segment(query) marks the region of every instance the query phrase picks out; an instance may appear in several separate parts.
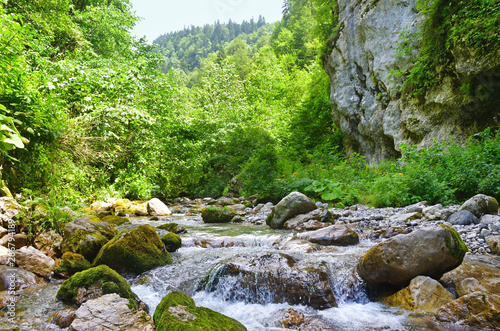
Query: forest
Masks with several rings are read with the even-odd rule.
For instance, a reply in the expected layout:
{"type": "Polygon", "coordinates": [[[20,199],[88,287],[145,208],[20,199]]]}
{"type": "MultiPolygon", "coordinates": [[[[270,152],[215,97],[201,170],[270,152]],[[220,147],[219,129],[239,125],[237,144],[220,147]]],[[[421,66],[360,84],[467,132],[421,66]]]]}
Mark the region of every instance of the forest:
{"type": "MultiPolygon", "coordinates": [[[[425,200],[431,203],[451,204],[479,192],[500,198],[500,132],[494,124],[464,142],[435,143],[432,147],[401,146],[401,157],[369,165],[363,155],[345,152],[343,135],[333,122],[330,101],[330,80],[323,68],[325,59],[339,30],[337,0],[285,0],[282,21],[268,25],[263,17],[240,24],[232,22],[194,27],[160,36],[151,45],[129,34],[137,19],[128,0],[0,0],[0,158],[3,195],[15,195],[26,205],[43,203],[53,214],[64,215],[62,207],[78,208],[111,197],[138,199],[188,197],[219,197],[230,192],[243,196],[257,195],[262,201],[277,201],[292,191],[300,191],[315,199],[337,206],[360,203],[376,206],[401,206],[425,200]]],[[[445,31],[445,39],[429,42],[423,33],[424,49],[415,60],[415,71],[401,73],[414,89],[408,96],[417,98],[428,86],[440,83],[425,64],[441,65],[445,58],[431,52],[442,50],[427,45],[446,45],[451,40],[465,40],[489,53],[499,52],[499,33],[472,34],[485,26],[494,30],[500,16],[497,1],[477,1],[468,3],[463,10],[453,12],[453,18],[462,17],[467,26],[445,31]],[[487,24],[477,27],[478,12],[487,24]]],[[[428,20],[435,19],[436,7],[428,7],[428,20]]],[[[435,6],[454,8],[453,4],[437,1],[435,6]]]]}

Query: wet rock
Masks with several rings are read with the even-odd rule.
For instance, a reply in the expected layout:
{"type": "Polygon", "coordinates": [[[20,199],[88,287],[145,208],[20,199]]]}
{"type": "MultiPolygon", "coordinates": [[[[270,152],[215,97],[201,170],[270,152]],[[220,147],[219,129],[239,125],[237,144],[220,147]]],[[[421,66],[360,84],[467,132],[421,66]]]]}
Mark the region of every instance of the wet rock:
{"type": "Polygon", "coordinates": [[[154,216],[169,216],[173,214],[170,210],[163,202],[156,198],[154,198],[148,201],[148,209],[149,215],[154,216]]]}
{"type": "Polygon", "coordinates": [[[1,265],[0,268],[0,291],[6,291],[14,289],[16,291],[22,290],[27,288],[33,285],[38,284],[43,281],[33,273],[23,269],[5,266],[1,265]]]}
{"type": "Polygon", "coordinates": [[[406,286],[410,280],[419,275],[423,275],[438,279],[445,273],[459,266],[464,258],[467,248],[455,229],[445,226],[436,226],[417,230],[405,235],[399,235],[386,240],[370,248],[357,263],[357,270],[362,279],[370,285],[389,284],[399,286],[406,286]]]}
{"type": "Polygon", "coordinates": [[[54,324],[60,327],[61,328],[65,328],[69,327],[75,318],[76,316],[76,310],[72,308],[68,308],[66,309],[60,310],[53,313],[49,316],[48,322],[52,324],[54,324]]]}
{"type": "Polygon", "coordinates": [[[213,269],[200,283],[200,288],[210,291],[215,291],[217,296],[221,296],[226,300],[233,300],[259,304],[276,303],[302,304],[318,309],[325,309],[337,306],[329,280],[328,271],[322,266],[302,265],[289,255],[278,253],[271,253],[263,255],[248,257],[244,260],[240,258],[236,261],[225,263],[213,269]]]}
{"type": "Polygon", "coordinates": [[[280,201],[273,209],[273,210],[266,219],[267,225],[274,229],[278,229],[283,228],[284,223],[291,218],[299,214],[303,214],[318,208],[308,197],[301,193],[297,192],[292,192],[280,201]]]}
{"type": "Polygon", "coordinates": [[[317,244],[328,246],[345,246],[354,245],[359,243],[359,237],[357,233],[351,229],[344,225],[340,224],[336,224],[325,228],[310,232],[298,234],[298,239],[304,239],[317,244]]]}
{"type": "Polygon", "coordinates": [[[453,301],[442,307],[438,311],[435,315],[436,319],[442,322],[455,323],[459,323],[471,326],[477,328],[481,328],[500,329],[500,296],[492,294],[479,292],[475,292],[461,297],[453,301]]]}
{"type": "Polygon", "coordinates": [[[90,300],[81,305],[75,313],[75,318],[71,324],[69,330],[74,331],[101,330],[114,330],[119,331],[126,330],[149,331],[155,330],[154,326],[149,315],[143,311],[138,311],[131,306],[129,300],[123,298],[116,294],[107,294],[96,299],[90,300]]]}
{"type": "Polygon", "coordinates": [[[102,222],[91,222],[89,218],[85,217],[78,218],[71,222],[66,224],[64,228],[64,233],[62,245],[62,252],[73,252],[83,255],[87,260],[92,261],[96,256],[102,246],[112,239],[115,234],[114,230],[108,223],[102,222]]]}
{"type": "Polygon", "coordinates": [[[114,226],[119,226],[125,224],[131,224],[131,223],[128,218],[119,216],[111,215],[109,215],[102,218],[102,222],[104,222],[114,226]]]}
{"type": "Polygon", "coordinates": [[[487,196],[483,194],[478,194],[473,197],[465,202],[460,208],[460,210],[467,210],[474,214],[476,217],[480,218],[485,214],[498,215],[499,205],[496,199],[490,196],[487,196]]]}
{"type": "Polygon", "coordinates": [[[466,210],[461,210],[451,215],[447,220],[450,224],[455,225],[464,225],[477,224],[479,223],[479,219],[473,214],[470,211],[466,210]]]}
{"type": "Polygon", "coordinates": [[[221,208],[212,206],[210,207],[202,209],[201,214],[204,223],[229,223],[236,214],[236,211],[226,207],[221,208]]]}
{"type": "Polygon", "coordinates": [[[174,291],[165,296],[157,307],[154,313],[153,318],[157,331],[177,330],[181,331],[200,330],[242,331],[247,329],[241,323],[229,317],[207,308],[196,306],[194,300],[188,296],[182,293],[174,291]]]}
{"type": "Polygon", "coordinates": [[[163,224],[157,227],[159,229],[165,230],[169,232],[172,232],[178,234],[182,234],[187,232],[185,228],[181,226],[176,223],[165,223],[167,224],[163,224]]]}
{"type": "Polygon", "coordinates": [[[67,278],[78,272],[91,268],[90,262],[85,259],[82,255],[75,253],[69,252],[63,253],[63,255],[61,260],[58,265],[55,269],[54,272],[67,278]]]}
{"type": "Polygon", "coordinates": [[[55,268],[55,261],[33,247],[26,247],[26,246],[16,251],[15,256],[16,264],[20,267],[24,269],[34,273],[42,277],[50,277],[50,276],[55,268]]]}
{"type": "Polygon", "coordinates": [[[489,236],[485,237],[485,239],[490,248],[492,253],[498,255],[500,255],[500,235],[495,235],[497,236],[489,236]]]}
{"type": "Polygon", "coordinates": [[[8,248],[12,247],[13,244],[16,250],[17,250],[27,245],[27,237],[25,233],[17,233],[12,236],[13,240],[8,240],[10,239],[10,235],[6,235],[1,238],[0,241],[0,245],[5,247],[8,248]]]}
{"type": "Polygon", "coordinates": [[[423,276],[417,276],[411,280],[409,286],[386,298],[382,302],[387,305],[399,307],[409,310],[417,310],[425,312],[434,313],[444,305],[454,300],[456,298],[437,281],[429,277],[423,276]]]}
{"type": "Polygon", "coordinates": [[[318,230],[324,228],[328,226],[328,224],[315,220],[310,220],[294,228],[294,230],[299,232],[304,231],[313,231],[318,230]]]}
{"type": "Polygon", "coordinates": [[[165,247],[168,252],[174,252],[178,250],[182,245],[182,241],[180,236],[172,232],[170,232],[165,235],[161,237],[161,240],[165,246],[165,247]]]}
{"type": "Polygon", "coordinates": [[[480,284],[478,280],[472,277],[469,277],[458,282],[455,289],[458,297],[460,297],[476,292],[482,292],[487,293],[488,291],[480,284]]]}
{"type": "Polygon", "coordinates": [[[163,244],[159,236],[153,227],[149,225],[141,225],[135,229],[121,232],[102,247],[93,263],[95,265],[105,264],[116,270],[138,274],[159,266],[163,266],[173,262],[172,258],[168,252],[163,249],[163,244]]]}
{"type": "Polygon", "coordinates": [[[131,290],[129,283],[115,271],[104,265],[98,266],[75,274],[61,284],[56,296],[59,300],[70,303],[79,305],[85,302],[96,298],[104,294],[117,293],[123,298],[138,301],[137,297],[131,290]]]}
{"type": "MultiPolygon", "coordinates": [[[[302,231],[299,229],[297,227],[304,229],[303,224],[311,221],[315,221],[324,223],[329,222],[333,220],[333,216],[331,212],[327,209],[321,209],[319,208],[314,210],[307,213],[297,215],[291,218],[284,223],[283,226],[284,229],[294,229],[297,231],[302,231]]],[[[324,227],[328,225],[325,224],[324,227]]]]}
{"type": "Polygon", "coordinates": [[[320,316],[299,311],[293,308],[289,308],[278,312],[275,318],[278,322],[275,326],[280,328],[296,330],[311,331],[315,331],[332,330],[332,326],[327,324],[322,321],[320,316]]]}

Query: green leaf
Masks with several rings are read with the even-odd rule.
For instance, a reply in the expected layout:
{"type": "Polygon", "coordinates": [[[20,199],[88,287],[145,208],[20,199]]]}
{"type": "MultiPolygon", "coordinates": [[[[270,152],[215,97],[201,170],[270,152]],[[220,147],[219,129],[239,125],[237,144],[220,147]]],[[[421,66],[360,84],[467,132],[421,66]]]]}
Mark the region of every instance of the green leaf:
{"type": "Polygon", "coordinates": [[[25,146],[21,138],[17,135],[11,135],[11,137],[4,140],[3,142],[7,144],[11,144],[18,148],[24,148],[25,146]]]}

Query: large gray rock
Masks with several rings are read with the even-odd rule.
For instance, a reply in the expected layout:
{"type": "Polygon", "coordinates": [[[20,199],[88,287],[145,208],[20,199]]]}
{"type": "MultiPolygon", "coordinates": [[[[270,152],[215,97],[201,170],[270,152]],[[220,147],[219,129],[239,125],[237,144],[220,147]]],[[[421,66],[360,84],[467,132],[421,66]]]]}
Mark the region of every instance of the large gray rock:
{"type": "Polygon", "coordinates": [[[476,217],[481,218],[485,214],[498,215],[499,205],[496,199],[490,196],[487,196],[483,194],[478,194],[473,197],[465,202],[460,208],[460,210],[467,210],[474,214],[476,217]]]}
{"type": "MultiPolygon", "coordinates": [[[[473,104],[464,98],[452,76],[444,76],[440,84],[430,89],[420,101],[404,100],[401,91],[404,78],[395,76],[394,72],[408,72],[413,66],[413,59],[418,53],[418,39],[415,34],[422,27],[423,17],[417,9],[417,0],[354,1],[350,0],[338,0],[336,9],[339,13],[339,29],[332,41],[332,50],[325,62],[325,68],[331,79],[331,101],[334,121],[346,137],[346,148],[367,156],[368,162],[375,163],[383,159],[399,156],[401,144],[418,144],[425,147],[432,145],[435,138],[438,142],[449,140],[451,135],[457,141],[462,141],[484,126],[484,121],[495,116],[490,113],[481,113],[483,104],[477,101],[473,104]],[[401,45],[404,40],[410,50],[407,54],[401,51],[401,45]]],[[[468,49],[463,50],[453,49],[456,54],[454,75],[464,79],[471,75],[489,77],[500,74],[500,61],[485,61],[479,56],[471,56],[468,49]]]]}
{"type": "Polygon", "coordinates": [[[289,219],[299,214],[303,214],[311,211],[317,208],[314,202],[310,200],[307,196],[299,192],[292,192],[284,198],[275,206],[274,205],[273,211],[269,215],[266,220],[267,225],[274,229],[278,229],[283,228],[284,223],[289,219]]]}
{"type": "Polygon", "coordinates": [[[55,268],[55,261],[33,247],[29,247],[25,246],[15,252],[15,261],[18,266],[24,269],[43,277],[47,277],[50,276],[55,268]]]}
{"type": "Polygon", "coordinates": [[[438,226],[416,230],[408,234],[395,236],[370,248],[359,261],[357,265],[357,270],[362,279],[370,285],[389,284],[399,286],[406,286],[410,280],[419,275],[423,275],[438,279],[445,273],[452,270],[460,265],[467,250],[466,246],[456,231],[450,227],[444,226],[438,226]]]}
{"type": "Polygon", "coordinates": [[[152,198],[148,203],[148,211],[151,216],[168,216],[172,215],[172,213],[168,207],[161,201],[157,198],[152,198]]]}
{"type": "Polygon", "coordinates": [[[118,294],[114,293],[101,296],[96,299],[90,300],[82,304],[75,313],[75,317],[68,330],[75,331],[100,330],[114,330],[119,331],[126,330],[149,331],[156,330],[150,316],[143,311],[139,311],[129,308],[129,300],[121,297],[118,294]]]}
{"type": "Polygon", "coordinates": [[[299,234],[298,238],[307,240],[313,243],[328,246],[345,246],[354,245],[359,243],[359,237],[357,233],[351,229],[344,225],[340,224],[336,224],[325,228],[314,231],[299,234]]]}
{"type": "Polygon", "coordinates": [[[470,211],[466,210],[460,210],[449,217],[447,221],[448,222],[453,225],[464,225],[477,224],[479,223],[479,219],[473,214],[470,211]]]}

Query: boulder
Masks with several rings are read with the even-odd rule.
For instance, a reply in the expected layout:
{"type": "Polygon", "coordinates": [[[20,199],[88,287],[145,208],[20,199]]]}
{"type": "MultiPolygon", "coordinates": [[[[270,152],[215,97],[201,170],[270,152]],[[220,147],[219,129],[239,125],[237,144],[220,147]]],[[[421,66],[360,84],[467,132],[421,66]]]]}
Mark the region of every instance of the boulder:
{"type": "Polygon", "coordinates": [[[487,196],[483,194],[478,194],[473,197],[465,202],[460,208],[460,210],[467,210],[474,214],[477,218],[481,218],[485,214],[498,215],[499,205],[496,199],[490,196],[487,196]]]}
{"type": "Polygon", "coordinates": [[[382,301],[385,305],[400,307],[407,310],[417,310],[429,313],[434,313],[444,305],[454,300],[456,298],[437,281],[429,277],[423,276],[417,276],[411,280],[409,285],[396,293],[386,298],[382,301]]]}
{"type": "Polygon", "coordinates": [[[150,317],[145,311],[139,311],[133,307],[128,300],[121,297],[117,294],[107,294],[95,299],[83,303],[78,309],[75,314],[75,318],[68,329],[72,331],[103,330],[118,331],[126,330],[143,331],[154,331],[155,329],[150,317]]]}
{"type": "Polygon", "coordinates": [[[90,205],[91,210],[96,214],[100,216],[103,215],[110,215],[113,213],[113,209],[114,205],[112,203],[101,201],[96,201],[90,205]]]}
{"type": "Polygon", "coordinates": [[[442,225],[417,230],[405,235],[399,235],[386,240],[370,248],[357,263],[357,272],[363,280],[370,285],[376,285],[389,284],[399,286],[405,286],[416,276],[423,275],[438,279],[445,273],[459,266],[468,250],[460,236],[453,228],[442,225]]]}
{"type": "Polygon", "coordinates": [[[165,223],[167,224],[163,224],[157,227],[159,229],[165,230],[169,232],[172,232],[178,234],[182,234],[187,232],[185,228],[181,226],[176,223],[165,223]]]}
{"type": "Polygon", "coordinates": [[[133,201],[132,200],[130,209],[133,213],[134,214],[138,216],[147,216],[149,215],[148,208],[148,202],[140,201],[133,201]]]}
{"type": "Polygon", "coordinates": [[[165,246],[166,250],[169,252],[174,252],[178,250],[182,245],[182,241],[180,236],[172,232],[170,232],[161,237],[161,240],[165,246]]]}
{"type": "Polygon", "coordinates": [[[18,268],[14,268],[0,265],[0,292],[4,291],[13,290],[18,291],[23,290],[33,285],[41,283],[41,279],[31,272],[23,269],[18,268]]]}
{"type": "Polygon", "coordinates": [[[286,302],[293,305],[298,304],[306,305],[318,309],[326,309],[337,306],[330,283],[328,270],[322,265],[303,264],[289,255],[281,253],[269,253],[271,254],[244,256],[216,267],[199,283],[199,288],[213,292],[227,300],[243,301],[249,303],[265,304],[272,303],[282,303],[286,302]]]}
{"type": "Polygon", "coordinates": [[[174,291],[165,296],[157,307],[154,313],[153,318],[157,331],[168,331],[172,330],[181,331],[189,331],[193,330],[208,331],[216,330],[223,331],[243,331],[247,329],[239,322],[222,314],[207,308],[196,306],[194,300],[188,296],[182,293],[174,291]]]}
{"type": "Polygon", "coordinates": [[[43,277],[50,277],[50,276],[55,268],[55,261],[33,247],[28,247],[26,246],[16,251],[15,256],[16,264],[20,267],[36,274],[43,277]]]}
{"type": "Polygon", "coordinates": [[[154,198],[148,201],[148,209],[149,215],[154,216],[169,216],[173,214],[170,210],[163,202],[156,198],[154,198]]]}
{"type": "Polygon", "coordinates": [[[478,224],[479,220],[474,214],[467,210],[460,210],[449,217],[447,221],[448,222],[453,225],[463,225],[478,224]]]}
{"type": "Polygon", "coordinates": [[[291,218],[297,215],[306,213],[318,208],[308,197],[303,194],[299,192],[292,192],[284,198],[274,207],[272,211],[266,219],[266,224],[274,229],[279,229],[283,228],[284,223],[291,218]]]}
{"type": "Polygon", "coordinates": [[[112,239],[115,234],[114,230],[108,223],[102,222],[91,222],[89,218],[85,217],[81,217],[65,225],[62,246],[62,252],[73,252],[83,255],[88,261],[92,261],[96,256],[102,246],[112,239]]]}
{"type": "Polygon", "coordinates": [[[119,294],[122,298],[131,299],[135,302],[139,300],[131,290],[129,283],[115,271],[104,265],[98,266],[75,274],[63,282],[56,295],[57,299],[68,303],[80,305],[85,302],[96,298],[106,294],[115,293],[119,294]]]}
{"type": "Polygon", "coordinates": [[[116,270],[138,274],[147,271],[156,267],[165,265],[173,262],[172,258],[168,252],[164,250],[164,246],[159,236],[153,227],[147,224],[139,226],[135,229],[121,232],[110,241],[102,247],[93,263],[95,265],[105,264],[116,270]]]}
{"type": "Polygon", "coordinates": [[[63,255],[58,265],[54,270],[56,274],[62,275],[68,278],[69,277],[78,272],[91,268],[90,262],[85,259],[82,255],[75,253],[69,252],[63,253],[63,255]]]}
{"type": "Polygon", "coordinates": [[[472,277],[470,277],[462,280],[457,283],[456,284],[455,289],[458,297],[460,297],[476,292],[482,292],[486,293],[490,291],[488,291],[480,284],[478,280],[472,277]]]}
{"type": "Polygon", "coordinates": [[[337,224],[325,228],[314,231],[299,234],[297,237],[300,239],[304,239],[309,241],[315,243],[326,246],[345,246],[354,245],[359,243],[359,237],[357,233],[343,224],[337,224]]]}
{"type": "Polygon", "coordinates": [[[0,239],[0,245],[8,248],[12,247],[13,244],[16,250],[17,250],[27,245],[27,235],[24,233],[17,233],[12,236],[13,240],[12,240],[10,235],[8,234],[4,236],[0,239]]]}
{"type": "Polygon", "coordinates": [[[486,328],[494,330],[500,329],[500,296],[493,294],[481,292],[473,292],[457,299],[440,308],[435,315],[436,319],[443,322],[464,324],[476,328],[486,328]]]}
{"type": "Polygon", "coordinates": [[[119,226],[125,224],[131,224],[131,223],[128,218],[119,216],[111,215],[109,215],[102,218],[102,222],[104,222],[114,226],[119,226]]]}
{"type": "Polygon", "coordinates": [[[295,227],[294,230],[298,232],[305,231],[313,231],[318,230],[323,228],[328,227],[328,224],[312,219],[308,221],[303,223],[302,224],[295,227]]]}
{"type": "Polygon", "coordinates": [[[60,327],[61,328],[68,328],[76,317],[76,310],[72,308],[68,308],[66,309],[58,310],[50,315],[48,321],[49,323],[54,324],[60,327]]]}
{"type": "Polygon", "coordinates": [[[202,209],[201,214],[204,223],[229,223],[236,214],[236,211],[227,207],[223,207],[221,208],[212,206],[210,207],[202,209]]]}
{"type": "Polygon", "coordinates": [[[60,254],[63,237],[59,234],[53,230],[46,232],[42,233],[37,236],[34,241],[34,247],[41,251],[47,255],[55,255],[60,254]]]}
{"type": "Polygon", "coordinates": [[[486,242],[489,246],[493,254],[500,255],[500,235],[495,235],[497,236],[489,236],[485,237],[486,242]]]}
{"type": "Polygon", "coordinates": [[[319,208],[304,214],[300,214],[291,218],[284,223],[283,228],[286,229],[294,229],[298,231],[300,230],[296,228],[304,229],[303,224],[312,221],[325,222],[333,222],[333,214],[327,209],[323,209],[319,208]]]}
{"type": "Polygon", "coordinates": [[[118,199],[114,200],[114,214],[120,216],[125,216],[131,214],[135,213],[134,212],[131,208],[132,204],[130,200],[126,199],[118,199]]]}

